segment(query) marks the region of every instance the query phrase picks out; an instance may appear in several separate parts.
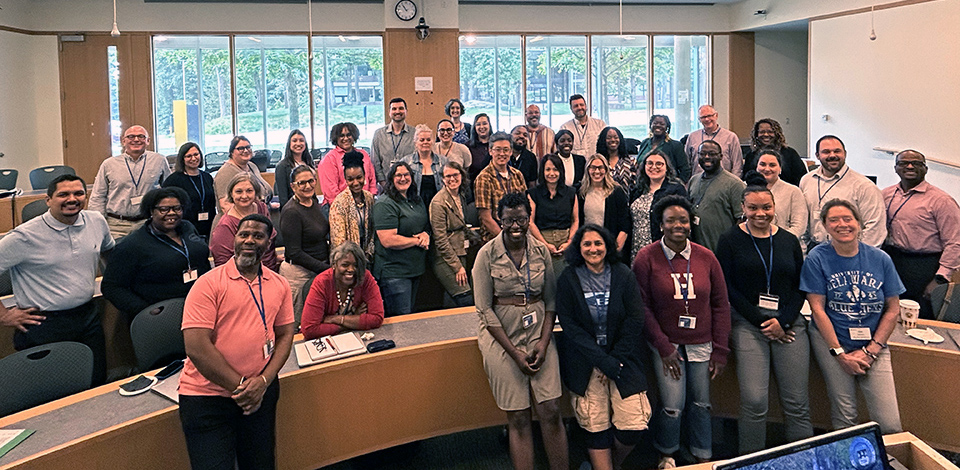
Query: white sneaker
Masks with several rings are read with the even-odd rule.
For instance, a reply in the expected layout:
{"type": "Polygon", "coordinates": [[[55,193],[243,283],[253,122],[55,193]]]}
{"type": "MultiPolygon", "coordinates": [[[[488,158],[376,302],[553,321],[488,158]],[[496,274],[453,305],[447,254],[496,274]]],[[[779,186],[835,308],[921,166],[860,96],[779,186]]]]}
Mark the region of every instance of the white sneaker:
{"type": "Polygon", "coordinates": [[[669,469],[676,468],[676,463],[674,457],[665,456],[661,458],[657,467],[659,469],[669,469]]]}

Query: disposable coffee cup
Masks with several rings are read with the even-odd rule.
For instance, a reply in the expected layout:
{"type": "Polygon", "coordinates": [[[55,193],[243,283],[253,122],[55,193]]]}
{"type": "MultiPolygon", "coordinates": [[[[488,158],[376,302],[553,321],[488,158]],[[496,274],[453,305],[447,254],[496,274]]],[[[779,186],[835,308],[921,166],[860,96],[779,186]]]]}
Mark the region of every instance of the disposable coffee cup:
{"type": "Polygon", "coordinates": [[[918,302],[907,299],[902,299],[900,302],[900,313],[901,321],[906,328],[915,328],[919,317],[920,306],[918,302]]]}

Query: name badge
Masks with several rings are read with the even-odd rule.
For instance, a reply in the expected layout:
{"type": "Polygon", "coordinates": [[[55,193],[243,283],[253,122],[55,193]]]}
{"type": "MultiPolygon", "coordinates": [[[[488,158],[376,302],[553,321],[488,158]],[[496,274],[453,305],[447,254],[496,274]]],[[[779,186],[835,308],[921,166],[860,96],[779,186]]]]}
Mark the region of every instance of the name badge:
{"type": "Polygon", "coordinates": [[[523,328],[529,328],[537,324],[537,319],[536,312],[532,312],[525,314],[522,318],[522,322],[523,328]]]}
{"type": "Polygon", "coordinates": [[[183,282],[186,283],[192,282],[198,279],[198,272],[194,269],[189,269],[191,270],[184,271],[183,274],[183,282]]]}
{"type": "Polygon", "coordinates": [[[209,213],[207,212],[200,212],[202,213],[198,213],[198,221],[205,221],[209,220],[209,213]]]}
{"type": "Polygon", "coordinates": [[[695,225],[699,225],[700,224],[700,220],[699,216],[694,216],[693,220],[693,224],[695,225]]]}
{"type": "Polygon", "coordinates": [[[465,239],[463,245],[463,246],[465,250],[469,250],[470,246],[470,243],[468,239],[465,239]]]}
{"type": "Polygon", "coordinates": [[[778,310],[779,300],[779,296],[775,295],[761,293],[759,296],[759,301],[758,306],[762,309],[774,310],[774,311],[778,310]]]}
{"type": "Polygon", "coordinates": [[[130,200],[131,205],[140,205],[142,200],[142,196],[137,196],[135,197],[131,197],[130,200]]]}
{"type": "Polygon", "coordinates": [[[850,338],[853,340],[870,340],[872,337],[872,333],[868,327],[850,327],[849,330],[850,338]]]}
{"type": "Polygon", "coordinates": [[[679,318],[678,327],[685,329],[695,329],[696,327],[697,318],[694,316],[681,315],[679,318]]]}
{"type": "Polygon", "coordinates": [[[263,354],[265,359],[269,359],[273,353],[275,348],[275,341],[272,339],[267,339],[263,347],[263,354]]]}

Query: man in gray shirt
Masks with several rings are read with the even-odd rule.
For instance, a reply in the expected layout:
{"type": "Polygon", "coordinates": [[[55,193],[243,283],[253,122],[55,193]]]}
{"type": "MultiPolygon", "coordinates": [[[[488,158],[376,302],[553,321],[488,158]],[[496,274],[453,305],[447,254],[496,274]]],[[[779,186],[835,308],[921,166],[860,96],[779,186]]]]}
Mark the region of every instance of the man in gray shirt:
{"type": "Polygon", "coordinates": [[[142,197],[152,189],[159,188],[163,180],[172,174],[166,158],[158,153],[146,150],[151,140],[145,128],[136,124],[125,131],[122,138],[123,154],[105,159],[97,173],[91,194],[88,209],[99,212],[106,217],[111,233],[115,239],[119,239],[139,227],[143,222],[139,208],[142,197]]]}
{"type": "Polygon", "coordinates": [[[743,157],[738,136],[732,131],[722,128],[718,123],[718,113],[711,105],[705,105],[700,107],[698,111],[702,129],[690,133],[687,138],[685,149],[694,175],[704,170],[698,165],[698,153],[700,144],[710,139],[720,145],[722,153],[720,164],[723,169],[735,175],[742,175],[743,157]]]}
{"type": "Polygon", "coordinates": [[[720,236],[739,221],[742,214],[741,198],[745,184],[737,176],[721,167],[721,145],[714,141],[708,140],[701,143],[698,150],[698,161],[701,172],[691,177],[689,195],[695,206],[695,215],[693,219],[693,240],[714,252],[720,236]]]}
{"type": "Polygon", "coordinates": [[[405,123],[406,115],[406,103],[403,98],[397,97],[390,100],[389,107],[390,124],[375,131],[371,145],[371,158],[375,169],[377,182],[382,185],[391,165],[395,162],[414,153],[415,128],[405,123]]]}
{"type": "Polygon", "coordinates": [[[101,256],[112,249],[115,243],[101,213],[82,209],[87,196],[85,182],[76,175],[63,175],[53,180],[47,190],[46,201],[49,211],[18,226],[0,240],[0,272],[10,271],[16,304],[8,309],[0,304],[0,325],[15,328],[14,347],[19,350],[59,341],[76,341],[90,346],[94,356],[93,384],[102,384],[105,378],[105,339],[98,312],[94,302],[96,270],[101,256]]]}

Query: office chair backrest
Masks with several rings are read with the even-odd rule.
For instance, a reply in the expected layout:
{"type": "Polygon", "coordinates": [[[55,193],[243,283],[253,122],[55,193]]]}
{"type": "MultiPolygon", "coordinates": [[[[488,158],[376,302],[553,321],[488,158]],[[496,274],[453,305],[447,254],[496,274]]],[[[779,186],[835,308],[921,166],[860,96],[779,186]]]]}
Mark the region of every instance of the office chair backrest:
{"type": "Polygon", "coordinates": [[[40,199],[31,202],[24,206],[21,211],[21,224],[26,222],[31,219],[41,215],[47,211],[48,207],[44,199],[40,199]]]}
{"type": "Polygon", "coordinates": [[[59,176],[66,174],[76,175],[75,171],[72,167],[64,165],[55,165],[51,166],[40,167],[30,171],[29,177],[31,184],[32,190],[46,190],[52,180],[59,176]]]}
{"type": "Polygon", "coordinates": [[[17,188],[18,170],[14,169],[2,169],[0,172],[0,190],[11,190],[17,188]]]}
{"type": "Polygon", "coordinates": [[[20,411],[88,389],[91,385],[93,366],[93,354],[89,347],[83,344],[74,342],[57,342],[30,348],[0,359],[0,403],[0,417],[20,411]]]}
{"type": "Polygon", "coordinates": [[[130,326],[130,332],[138,367],[141,372],[165,365],[173,360],[186,357],[184,343],[181,329],[184,301],[182,297],[159,302],[147,307],[137,314],[130,326]],[[159,313],[155,314],[150,313],[155,309],[160,309],[159,313]]]}

